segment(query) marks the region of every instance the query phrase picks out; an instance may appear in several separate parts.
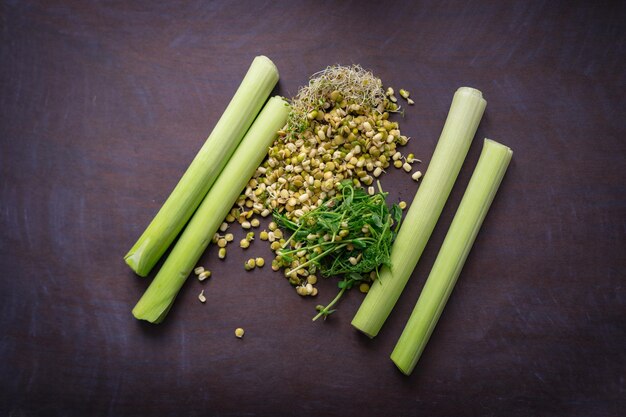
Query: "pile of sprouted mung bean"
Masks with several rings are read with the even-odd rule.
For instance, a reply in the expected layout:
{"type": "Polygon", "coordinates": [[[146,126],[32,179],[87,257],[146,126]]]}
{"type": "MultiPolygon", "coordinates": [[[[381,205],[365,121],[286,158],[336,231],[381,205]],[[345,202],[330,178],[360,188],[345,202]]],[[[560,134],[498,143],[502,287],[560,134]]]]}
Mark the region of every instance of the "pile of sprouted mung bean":
{"type": "MultiPolygon", "coordinates": [[[[240,241],[240,247],[246,249],[255,238],[254,229],[261,225],[255,215],[266,217],[273,213],[293,222],[339,194],[345,180],[350,180],[354,188],[362,188],[370,195],[377,194],[375,181],[391,166],[411,173],[415,182],[422,176],[420,171],[413,171],[413,162],[420,162],[411,154],[404,156],[397,148],[407,144],[409,138],[401,133],[397,122],[389,120],[390,114],[400,112],[400,106],[392,88],[383,89],[381,80],[359,66],[337,66],[330,67],[313,75],[308,85],[300,89],[296,97],[291,101],[292,109],[286,126],[269,149],[267,157],[258,169],[220,228],[222,233],[227,231],[229,223],[238,222],[247,232],[246,238],[240,241]]],[[[281,256],[281,250],[290,245],[290,249],[298,249],[297,244],[286,236],[273,220],[266,230],[259,231],[257,238],[269,242],[276,255],[270,266],[275,271],[283,270],[285,276],[301,296],[314,296],[318,294],[315,262],[309,262],[310,252],[302,253],[302,257],[289,257],[289,263],[281,256]],[[308,267],[297,267],[308,262],[308,267]]],[[[213,240],[219,247],[219,258],[226,258],[226,244],[233,240],[232,234],[221,235],[218,231],[213,240]]],[[[264,260],[250,258],[243,267],[249,270],[264,264],[264,260]]],[[[400,96],[412,105],[408,90],[399,90],[400,96]]],[[[363,281],[358,288],[365,293],[370,286],[363,281]]],[[[375,279],[376,274],[364,274],[365,280],[375,279]]]]}

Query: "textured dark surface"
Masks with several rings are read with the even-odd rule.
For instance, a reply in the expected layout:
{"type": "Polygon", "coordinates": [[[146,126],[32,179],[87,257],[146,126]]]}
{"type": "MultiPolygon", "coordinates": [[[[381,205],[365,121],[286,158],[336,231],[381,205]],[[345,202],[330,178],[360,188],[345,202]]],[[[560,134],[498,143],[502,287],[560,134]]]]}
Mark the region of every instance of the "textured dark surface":
{"type": "MultiPolygon", "coordinates": [[[[626,151],[626,46],[624,2],[434,2],[424,5],[321,1],[298,5],[287,2],[61,2],[1,1],[0,18],[0,416],[234,415],[617,416],[626,409],[626,290],[626,189],[624,178],[626,151]],[[270,268],[246,274],[241,266],[245,256],[269,252],[257,242],[245,255],[234,249],[226,262],[220,262],[211,248],[201,261],[215,272],[209,283],[187,282],[164,325],[154,326],[135,321],[129,312],[150,280],[135,277],[121,259],[163,202],[220,115],[255,55],[267,54],[282,72],[276,93],[291,97],[311,74],[332,63],[359,64],[374,71],[388,85],[410,89],[416,102],[401,122],[403,132],[413,138],[407,148],[428,164],[455,89],[465,84],[482,90],[489,105],[456,185],[418,267],[378,339],[368,340],[348,325],[363,296],[355,292],[342,301],[338,312],[325,323],[310,323],[315,304],[332,298],[334,282],[322,283],[318,299],[302,299],[270,268]],[[512,147],[514,159],[431,341],[411,378],[400,375],[388,357],[416,300],[476,162],[485,135],[512,147]],[[247,330],[244,340],[235,339],[233,332],[239,325],[247,330]],[[204,288],[209,301],[203,306],[195,297],[204,288]]],[[[381,180],[395,201],[412,197],[417,184],[395,170],[381,180]]]]}

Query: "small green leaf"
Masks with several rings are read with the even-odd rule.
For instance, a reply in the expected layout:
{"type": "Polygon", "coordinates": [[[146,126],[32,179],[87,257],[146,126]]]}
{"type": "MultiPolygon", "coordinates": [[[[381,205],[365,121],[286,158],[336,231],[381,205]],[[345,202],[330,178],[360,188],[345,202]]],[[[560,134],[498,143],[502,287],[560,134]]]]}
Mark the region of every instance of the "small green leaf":
{"type": "Polygon", "coordinates": [[[355,272],[351,272],[346,275],[351,281],[361,281],[363,278],[361,274],[355,272]]]}
{"type": "Polygon", "coordinates": [[[382,220],[381,219],[377,214],[373,214],[371,217],[372,220],[375,226],[379,227],[377,228],[382,228],[383,226],[382,220]]]}
{"type": "Polygon", "coordinates": [[[398,205],[394,204],[393,205],[391,211],[391,215],[394,221],[394,223],[399,224],[401,220],[402,216],[402,211],[398,205]]]}
{"type": "Polygon", "coordinates": [[[365,249],[367,246],[367,244],[361,240],[359,239],[354,239],[356,240],[352,240],[351,242],[355,248],[360,249],[365,249]]]}

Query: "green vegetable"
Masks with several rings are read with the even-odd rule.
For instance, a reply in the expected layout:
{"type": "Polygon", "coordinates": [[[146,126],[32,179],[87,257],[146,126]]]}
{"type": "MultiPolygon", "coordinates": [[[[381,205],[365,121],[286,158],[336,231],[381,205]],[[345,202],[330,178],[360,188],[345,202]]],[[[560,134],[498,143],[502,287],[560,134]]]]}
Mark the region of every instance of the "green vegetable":
{"type": "Polygon", "coordinates": [[[374,282],[353,320],[352,325],[370,337],[376,336],[396,303],[419,259],[429,238],[452,188],[476,131],[486,105],[481,92],[472,88],[462,87],[455,93],[449,113],[438,143],[426,173],[405,218],[391,252],[391,267],[382,267],[381,278],[374,282]]]}
{"type": "Polygon", "coordinates": [[[404,374],[408,375],[412,372],[430,337],[455,284],[508,166],[513,152],[507,147],[491,140],[485,139],[484,146],[477,165],[432,269],[415,307],[391,355],[391,359],[404,374]]]}
{"type": "Polygon", "coordinates": [[[158,274],[133,310],[133,314],[136,318],[156,323],[161,322],[169,310],[177,294],[209,243],[242,190],[263,159],[278,130],[285,125],[290,106],[282,99],[276,96],[269,100],[249,130],[211,189],[204,199],[172,250],[158,274]]]}
{"type": "Polygon", "coordinates": [[[393,205],[390,212],[385,201],[387,193],[380,192],[371,196],[361,188],[354,188],[351,181],[347,180],[339,184],[340,195],[323,203],[320,207],[304,214],[295,223],[283,214],[275,213],[275,219],[280,226],[293,232],[289,239],[277,252],[281,258],[284,266],[289,267],[297,260],[297,265],[285,272],[289,275],[313,266],[312,272],[319,270],[322,276],[344,276],[338,285],[341,290],[336,298],[326,307],[319,309],[319,313],[313,320],[330,314],[335,310],[330,310],[344,292],[358,282],[364,281],[369,282],[372,278],[370,272],[375,271],[375,277],[381,264],[390,266],[390,249],[401,220],[401,211],[397,205],[393,205]],[[293,249],[287,248],[291,244],[293,249]]]}
{"type": "Polygon", "coordinates": [[[279,77],[276,67],[268,57],[258,56],[254,60],[240,86],[209,137],[196,156],[179,182],[148,227],[124,258],[127,264],[140,276],[146,276],[182,229],[198,206],[224,167],[276,84],[279,77]]]}

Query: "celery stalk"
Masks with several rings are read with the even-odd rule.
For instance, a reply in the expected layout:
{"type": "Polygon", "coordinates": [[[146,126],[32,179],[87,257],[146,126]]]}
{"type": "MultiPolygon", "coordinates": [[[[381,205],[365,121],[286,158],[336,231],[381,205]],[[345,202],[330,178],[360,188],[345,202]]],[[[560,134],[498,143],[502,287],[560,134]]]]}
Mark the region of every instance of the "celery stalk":
{"type": "Polygon", "coordinates": [[[444,308],[501,182],[512,156],[512,151],[507,147],[489,139],[485,139],[483,149],[477,165],[431,271],[413,311],[391,355],[391,359],[404,374],[410,375],[423,351],[444,308]]]}
{"type": "Polygon", "coordinates": [[[392,310],[414,269],[433,230],[460,170],[487,104],[480,91],[469,87],[461,87],[455,93],[447,119],[423,180],[406,215],[391,251],[391,268],[383,267],[379,278],[373,284],[352,321],[354,327],[372,338],[376,336],[392,310]]]}
{"type": "Polygon", "coordinates": [[[278,80],[279,76],[275,64],[266,56],[256,56],[240,86],[210,135],[172,192],[150,224],[124,258],[127,264],[140,276],[146,276],[182,229],[207,193],[262,107],[278,80]]]}
{"type": "Polygon", "coordinates": [[[273,97],[268,102],[251,127],[193,216],[153,281],[132,311],[135,318],[157,323],[162,321],[172,305],[177,294],[231,208],[263,159],[276,136],[277,131],[285,125],[290,106],[281,97],[273,97]]]}

